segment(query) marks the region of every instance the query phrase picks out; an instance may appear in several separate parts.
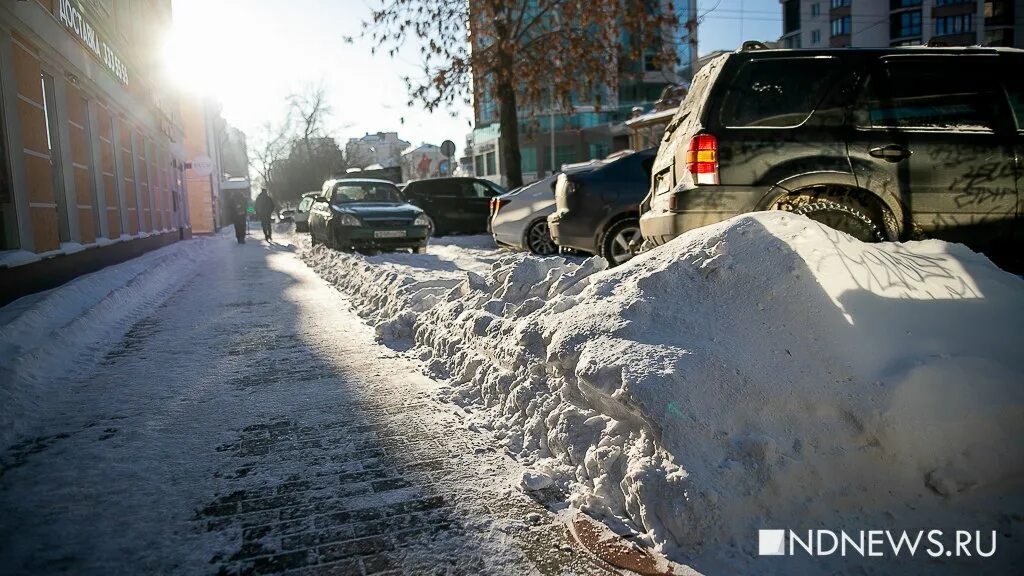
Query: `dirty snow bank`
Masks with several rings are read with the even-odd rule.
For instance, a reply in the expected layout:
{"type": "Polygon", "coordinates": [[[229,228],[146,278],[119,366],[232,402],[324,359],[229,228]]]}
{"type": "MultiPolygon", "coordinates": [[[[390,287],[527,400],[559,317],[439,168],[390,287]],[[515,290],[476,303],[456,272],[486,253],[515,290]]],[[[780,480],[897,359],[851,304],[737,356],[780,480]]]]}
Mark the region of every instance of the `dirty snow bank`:
{"type": "MultiPolygon", "coordinates": [[[[526,489],[547,487],[551,478],[573,504],[633,529],[673,558],[701,567],[753,568],[758,528],[899,529],[961,528],[999,530],[1004,559],[1020,547],[1024,461],[1024,367],[1019,328],[1024,322],[1024,282],[963,247],[939,242],[866,245],[800,217],[777,212],[741,216],[688,234],[617,269],[603,272],[598,259],[577,264],[516,254],[494,264],[489,274],[446,272],[431,275],[318,249],[305,253],[306,261],[355,296],[383,339],[414,337],[433,374],[448,378],[452,401],[486,407],[476,424],[491,431],[534,469],[521,480],[526,489]]],[[[755,567],[760,572],[787,573],[799,566],[783,562],[755,567]]],[[[935,565],[920,562],[902,569],[929,571],[935,565]]]]}
{"type": "Polygon", "coordinates": [[[66,377],[77,377],[101,360],[106,350],[128,331],[134,321],[165,301],[188,278],[195,265],[207,256],[212,243],[226,240],[213,238],[198,238],[172,244],[128,261],[80,277],[55,289],[25,297],[0,308],[0,449],[27,430],[48,395],[59,394],[66,377]]]}

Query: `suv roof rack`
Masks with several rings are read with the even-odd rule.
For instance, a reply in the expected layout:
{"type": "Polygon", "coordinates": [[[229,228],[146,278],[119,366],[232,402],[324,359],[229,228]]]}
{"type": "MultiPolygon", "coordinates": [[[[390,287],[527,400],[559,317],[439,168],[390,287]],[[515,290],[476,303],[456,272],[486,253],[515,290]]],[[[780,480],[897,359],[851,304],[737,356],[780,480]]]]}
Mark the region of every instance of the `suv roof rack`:
{"type": "Polygon", "coordinates": [[[769,49],[767,45],[763,42],[754,40],[744,41],[738,51],[741,52],[761,50],[765,50],[769,49]]]}

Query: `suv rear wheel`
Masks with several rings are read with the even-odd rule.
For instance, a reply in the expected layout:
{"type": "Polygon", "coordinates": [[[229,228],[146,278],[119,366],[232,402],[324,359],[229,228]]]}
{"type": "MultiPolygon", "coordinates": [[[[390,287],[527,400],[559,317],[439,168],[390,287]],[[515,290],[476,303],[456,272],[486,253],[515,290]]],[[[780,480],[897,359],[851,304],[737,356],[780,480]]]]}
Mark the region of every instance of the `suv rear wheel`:
{"type": "Polygon", "coordinates": [[[796,208],[792,213],[803,215],[826,226],[846,233],[863,242],[880,242],[885,240],[880,228],[870,217],[857,209],[839,202],[827,199],[819,199],[796,208]]]}
{"type": "Polygon", "coordinates": [[[633,257],[630,247],[631,242],[640,238],[640,230],[638,218],[629,218],[615,223],[605,233],[600,246],[600,254],[608,263],[610,267],[618,266],[633,257]]]}
{"type": "Polygon", "coordinates": [[[777,208],[802,215],[831,228],[844,232],[863,242],[880,242],[897,240],[899,235],[895,220],[879,202],[858,192],[829,189],[825,194],[803,194],[782,199],[777,208]]]}

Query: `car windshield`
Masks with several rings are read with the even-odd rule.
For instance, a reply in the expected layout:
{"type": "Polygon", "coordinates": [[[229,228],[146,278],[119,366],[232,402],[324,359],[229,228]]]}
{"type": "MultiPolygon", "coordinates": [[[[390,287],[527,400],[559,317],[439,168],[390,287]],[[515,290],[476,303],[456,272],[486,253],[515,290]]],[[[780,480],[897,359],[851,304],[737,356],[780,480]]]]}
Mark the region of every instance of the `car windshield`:
{"type": "Polygon", "coordinates": [[[380,183],[355,183],[351,184],[340,184],[335,187],[332,199],[333,203],[354,203],[367,202],[400,203],[405,201],[398,190],[394,185],[380,183]]]}

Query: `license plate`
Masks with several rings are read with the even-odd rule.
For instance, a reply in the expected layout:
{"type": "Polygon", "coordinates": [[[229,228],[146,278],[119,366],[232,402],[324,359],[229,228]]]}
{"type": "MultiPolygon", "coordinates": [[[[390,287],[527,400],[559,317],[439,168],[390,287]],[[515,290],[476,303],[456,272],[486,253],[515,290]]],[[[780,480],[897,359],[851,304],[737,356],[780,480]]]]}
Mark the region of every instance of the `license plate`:
{"type": "Polygon", "coordinates": [[[402,238],[406,237],[406,230],[390,230],[388,231],[374,231],[374,238],[402,238]]]}

